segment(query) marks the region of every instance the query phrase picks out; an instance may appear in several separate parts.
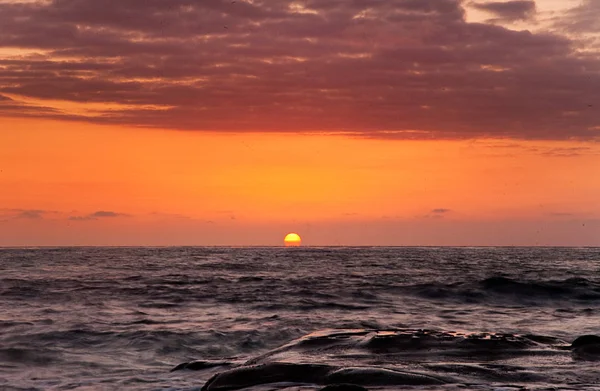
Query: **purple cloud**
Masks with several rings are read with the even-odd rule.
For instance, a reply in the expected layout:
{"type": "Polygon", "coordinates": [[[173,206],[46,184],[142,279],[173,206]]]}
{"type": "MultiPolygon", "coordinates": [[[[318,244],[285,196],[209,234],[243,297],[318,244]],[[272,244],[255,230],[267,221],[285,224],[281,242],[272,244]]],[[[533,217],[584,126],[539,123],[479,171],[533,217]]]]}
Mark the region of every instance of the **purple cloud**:
{"type": "MultiPolygon", "coordinates": [[[[347,132],[375,138],[450,138],[505,137],[521,139],[598,139],[600,112],[589,105],[596,103],[600,86],[600,60],[596,53],[581,51],[582,42],[557,34],[514,31],[496,25],[466,22],[464,9],[460,0],[393,0],[377,2],[358,0],[305,1],[297,3],[266,0],[260,2],[207,0],[123,0],[106,7],[104,3],[85,0],[56,0],[48,2],[0,3],[2,26],[0,47],[29,49],[41,52],[37,56],[0,57],[0,94],[16,101],[0,100],[0,115],[29,116],[101,123],[191,130],[300,132],[307,131],[347,132]],[[61,100],[79,103],[105,103],[113,106],[90,117],[18,102],[19,97],[42,100],[61,100]]],[[[530,1],[475,3],[500,18],[519,19],[532,13],[536,5],[530,1]]],[[[584,15],[573,10],[570,21],[585,23],[584,15]]]]}
{"type": "Polygon", "coordinates": [[[583,0],[581,4],[569,10],[566,14],[556,18],[556,26],[569,32],[581,34],[582,33],[598,33],[600,30],[600,2],[593,0],[583,0]]]}
{"type": "Polygon", "coordinates": [[[479,10],[493,14],[498,20],[511,22],[521,20],[526,20],[531,18],[536,12],[536,6],[535,1],[527,0],[515,0],[513,1],[495,1],[482,3],[478,2],[473,3],[470,5],[479,10]]]}

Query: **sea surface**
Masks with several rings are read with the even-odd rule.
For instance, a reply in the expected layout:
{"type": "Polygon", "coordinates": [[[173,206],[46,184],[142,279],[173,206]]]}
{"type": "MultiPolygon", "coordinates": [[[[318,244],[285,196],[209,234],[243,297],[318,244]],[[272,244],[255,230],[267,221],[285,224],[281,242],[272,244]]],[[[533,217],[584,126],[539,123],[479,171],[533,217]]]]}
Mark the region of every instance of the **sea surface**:
{"type": "MultiPolygon", "coordinates": [[[[269,352],[286,345],[290,350],[275,350],[276,361],[295,362],[408,369],[449,380],[447,385],[363,385],[369,389],[454,390],[583,389],[600,390],[600,355],[592,349],[576,355],[570,348],[571,342],[583,334],[600,334],[600,248],[410,248],[396,247],[256,248],[147,247],[141,248],[0,248],[0,390],[198,390],[214,375],[269,356],[269,352]],[[186,369],[170,372],[178,364],[194,360],[229,364],[196,371],[186,369]],[[345,339],[335,351],[293,341],[315,340],[311,335],[327,341],[345,339]],[[401,349],[399,335],[412,335],[410,349],[401,349]],[[493,344],[466,345],[470,335],[493,344]],[[425,335],[434,344],[413,343],[425,335]]],[[[247,389],[319,390],[323,385],[295,381],[250,385],[247,389]]]]}

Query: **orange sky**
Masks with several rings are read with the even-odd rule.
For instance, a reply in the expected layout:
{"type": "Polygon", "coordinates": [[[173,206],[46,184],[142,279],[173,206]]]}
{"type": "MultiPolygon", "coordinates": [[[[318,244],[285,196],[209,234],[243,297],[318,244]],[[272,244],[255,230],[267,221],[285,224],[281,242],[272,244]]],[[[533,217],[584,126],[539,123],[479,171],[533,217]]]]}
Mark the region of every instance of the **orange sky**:
{"type": "Polygon", "coordinates": [[[334,1],[228,0],[118,1],[108,7],[101,1],[53,0],[0,0],[0,246],[33,245],[281,245],[286,232],[299,232],[305,245],[600,245],[600,26],[600,2],[593,0],[438,0],[334,1]]]}
{"type": "Polygon", "coordinates": [[[346,135],[244,133],[230,134],[138,129],[44,120],[1,119],[0,139],[0,188],[7,190],[0,193],[0,245],[107,244],[278,245],[287,231],[299,231],[306,245],[353,244],[367,245],[506,244],[600,244],[600,175],[600,148],[589,143],[491,140],[461,141],[389,141],[346,135]]]}

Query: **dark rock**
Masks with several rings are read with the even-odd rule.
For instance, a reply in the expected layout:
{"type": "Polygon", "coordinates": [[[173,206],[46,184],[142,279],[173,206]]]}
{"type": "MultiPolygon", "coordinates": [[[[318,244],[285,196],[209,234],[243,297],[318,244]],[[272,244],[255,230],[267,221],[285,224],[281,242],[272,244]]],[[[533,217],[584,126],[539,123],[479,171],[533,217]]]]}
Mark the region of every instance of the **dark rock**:
{"type": "Polygon", "coordinates": [[[172,372],[185,369],[192,370],[202,370],[220,366],[228,366],[232,363],[224,362],[219,362],[201,361],[197,361],[185,362],[174,367],[171,371],[172,372]]]}
{"type": "Polygon", "coordinates": [[[585,335],[579,337],[575,339],[571,345],[571,348],[576,348],[589,345],[593,345],[600,344],[600,336],[592,335],[585,335]]]}
{"type": "Polygon", "coordinates": [[[575,360],[600,360],[600,337],[591,335],[579,337],[571,345],[555,337],[498,333],[475,333],[414,329],[345,329],[317,331],[239,364],[223,362],[195,361],[178,365],[173,370],[187,369],[200,370],[221,366],[226,367],[204,384],[202,391],[232,391],[263,384],[286,383],[323,386],[322,391],[366,391],[364,387],[375,386],[432,385],[452,383],[503,381],[515,381],[530,382],[539,380],[536,374],[515,366],[500,366],[493,364],[500,359],[509,359],[517,357],[550,355],[554,356],[569,355],[575,360]],[[429,364],[433,358],[445,364],[429,364]]]}
{"type": "Polygon", "coordinates": [[[447,382],[442,379],[424,374],[406,371],[400,371],[383,368],[371,367],[344,367],[333,371],[326,376],[324,380],[327,383],[341,383],[371,385],[424,385],[443,384],[447,382]]]}
{"type": "Polygon", "coordinates": [[[320,391],[369,391],[366,388],[359,385],[343,383],[339,384],[331,384],[324,387],[319,390],[320,391]]]}

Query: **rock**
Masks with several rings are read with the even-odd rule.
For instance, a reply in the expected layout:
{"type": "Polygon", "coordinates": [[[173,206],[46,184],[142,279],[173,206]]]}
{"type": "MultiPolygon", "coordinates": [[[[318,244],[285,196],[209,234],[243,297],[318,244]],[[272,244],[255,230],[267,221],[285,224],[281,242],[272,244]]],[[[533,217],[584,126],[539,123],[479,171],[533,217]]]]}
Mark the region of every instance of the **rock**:
{"type": "Polygon", "coordinates": [[[324,387],[319,390],[320,391],[368,391],[366,388],[359,385],[353,384],[341,383],[339,384],[331,384],[324,387]]]}
{"type": "Polygon", "coordinates": [[[578,348],[582,346],[600,344],[600,336],[592,335],[584,335],[575,339],[571,345],[571,348],[578,348]]]}
{"type": "MultiPolygon", "coordinates": [[[[541,358],[550,355],[571,355],[577,359],[600,359],[600,336],[581,336],[570,345],[556,338],[543,336],[496,333],[468,333],[415,329],[352,329],[347,330],[328,330],[312,333],[212,376],[203,386],[202,391],[231,391],[264,384],[283,383],[299,385],[322,386],[322,391],[365,391],[365,386],[435,385],[449,383],[459,384],[518,380],[524,382],[536,381],[536,374],[516,365],[497,366],[497,360],[528,356],[541,358]]],[[[234,364],[225,362],[195,361],[176,366],[173,370],[188,369],[198,370],[234,364]]]]}
{"type": "Polygon", "coordinates": [[[182,363],[172,368],[170,372],[187,369],[188,370],[202,370],[216,367],[221,366],[229,366],[233,364],[226,362],[218,362],[202,361],[198,360],[194,361],[182,363]]]}

